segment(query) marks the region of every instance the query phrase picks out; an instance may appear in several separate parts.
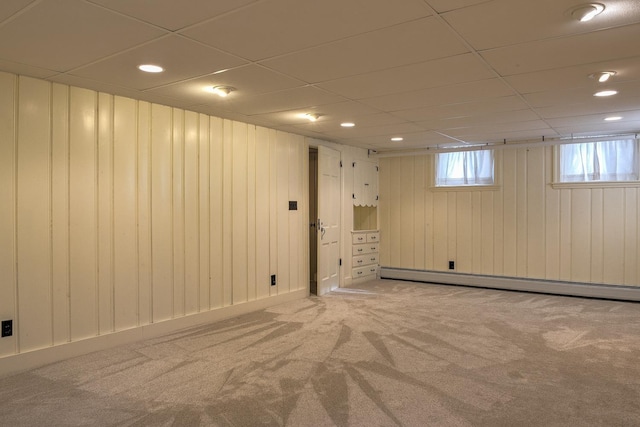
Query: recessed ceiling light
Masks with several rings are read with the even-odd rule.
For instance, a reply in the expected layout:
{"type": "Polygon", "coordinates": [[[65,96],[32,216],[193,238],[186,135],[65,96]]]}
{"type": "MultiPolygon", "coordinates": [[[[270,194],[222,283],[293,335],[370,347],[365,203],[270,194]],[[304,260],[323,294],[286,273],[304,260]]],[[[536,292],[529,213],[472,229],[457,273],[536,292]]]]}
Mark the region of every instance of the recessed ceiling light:
{"type": "Polygon", "coordinates": [[[223,70],[219,70],[211,74],[215,75],[223,73],[229,70],[227,69],[221,69],[223,70]]]}
{"type": "Polygon", "coordinates": [[[610,116],[612,117],[608,117],[603,120],[607,121],[617,121],[622,119],[622,117],[618,116],[610,116]]]}
{"type": "Polygon", "coordinates": [[[227,97],[231,92],[236,90],[235,88],[228,86],[209,86],[204,89],[204,90],[211,93],[215,94],[221,97],[227,97]]]}
{"type": "Polygon", "coordinates": [[[340,126],[349,128],[351,127],[354,127],[355,125],[354,123],[350,122],[345,122],[340,124],[342,125],[340,126]]]}
{"type": "Polygon", "coordinates": [[[608,81],[610,77],[616,75],[616,71],[603,71],[601,72],[597,72],[589,75],[589,77],[598,80],[598,82],[604,82],[608,81]]]}
{"type": "Polygon", "coordinates": [[[144,65],[139,65],[138,68],[142,71],[150,73],[159,73],[164,71],[163,67],[151,64],[142,64],[144,65]]]}
{"type": "Polygon", "coordinates": [[[571,12],[571,16],[581,22],[585,22],[589,21],[604,11],[605,6],[599,3],[589,3],[575,7],[571,12]]]}
{"type": "Polygon", "coordinates": [[[392,140],[390,141],[397,142],[403,141],[403,138],[401,137],[394,137],[390,139],[392,140]]]}
{"type": "Polygon", "coordinates": [[[601,97],[606,97],[614,95],[618,93],[617,91],[613,90],[603,90],[605,91],[601,91],[594,94],[594,96],[601,97]]]}
{"type": "Polygon", "coordinates": [[[301,117],[313,122],[317,121],[321,116],[320,114],[314,113],[305,113],[301,114],[301,117]]]}

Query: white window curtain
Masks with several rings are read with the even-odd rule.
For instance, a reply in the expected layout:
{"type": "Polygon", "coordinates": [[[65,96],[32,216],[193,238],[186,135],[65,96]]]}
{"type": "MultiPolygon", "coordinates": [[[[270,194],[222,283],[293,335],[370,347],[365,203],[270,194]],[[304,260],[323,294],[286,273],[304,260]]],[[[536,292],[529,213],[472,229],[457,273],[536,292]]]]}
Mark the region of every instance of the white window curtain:
{"type": "Polygon", "coordinates": [[[625,140],[619,140],[589,143],[567,144],[560,146],[560,182],[614,181],[638,181],[638,143],[634,138],[625,140]]]}
{"type": "Polygon", "coordinates": [[[453,186],[476,185],[494,185],[494,154],[493,150],[478,150],[476,151],[465,151],[437,154],[436,179],[436,186],[453,186]]]}

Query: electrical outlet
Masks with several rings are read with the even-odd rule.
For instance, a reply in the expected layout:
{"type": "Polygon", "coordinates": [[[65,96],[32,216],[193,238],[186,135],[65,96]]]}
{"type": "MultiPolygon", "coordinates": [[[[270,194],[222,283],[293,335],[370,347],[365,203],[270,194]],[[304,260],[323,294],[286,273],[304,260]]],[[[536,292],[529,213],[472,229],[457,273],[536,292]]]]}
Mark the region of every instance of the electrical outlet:
{"type": "Polygon", "coordinates": [[[3,320],[1,323],[1,337],[9,337],[13,335],[12,326],[12,320],[3,320]]]}
{"type": "Polygon", "coordinates": [[[449,261],[449,270],[454,270],[455,268],[455,261],[449,261]]]}
{"type": "Polygon", "coordinates": [[[271,275],[271,286],[276,286],[276,275],[271,275]]]}

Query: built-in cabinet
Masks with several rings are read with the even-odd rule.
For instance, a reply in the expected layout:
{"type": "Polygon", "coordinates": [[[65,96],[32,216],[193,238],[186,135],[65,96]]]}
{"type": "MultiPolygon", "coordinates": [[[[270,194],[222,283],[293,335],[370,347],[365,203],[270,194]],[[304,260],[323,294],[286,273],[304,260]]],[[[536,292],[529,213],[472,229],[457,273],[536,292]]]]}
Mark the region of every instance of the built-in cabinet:
{"type": "Polygon", "coordinates": [[[362,160],[359,160],[352,163],[352,167],[354,168],[354,183],[353,200],[354,206],[378,206],[378,165],[374,162],[362,160]]]}
{"type": "Polygon", "coordinates": [[[375,278],[378,272],[379,256],[379,230],[365,230],[361,231],[352,231],[352,278],[355,279],[365,278],[370,279],[375,278]]]}

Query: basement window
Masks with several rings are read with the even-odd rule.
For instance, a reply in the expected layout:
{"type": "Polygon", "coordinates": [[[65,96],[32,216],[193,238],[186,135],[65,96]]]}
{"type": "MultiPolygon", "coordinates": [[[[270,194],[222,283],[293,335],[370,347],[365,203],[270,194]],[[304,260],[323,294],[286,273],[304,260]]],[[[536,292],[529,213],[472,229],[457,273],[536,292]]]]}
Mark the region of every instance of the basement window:
{"type": "Polygon", "coordinates": [[[435,187],[490,187],[495,185],[495,155],[494,150],[476,150],[474,151],[462,151],[436,154],[436,165],[435,187]]]}
{"type": "Polygon", "coordinates": [[[559,186],[582,186],[586,185],[597,186],[626,186],[640,184],[638,146],[638,141],[632,138],[626,139],[559,145],[555,148],[556,170],[554,187],[559,186]]]}

